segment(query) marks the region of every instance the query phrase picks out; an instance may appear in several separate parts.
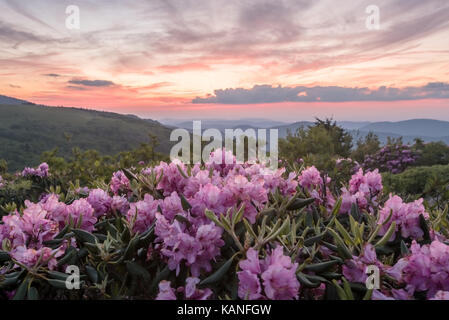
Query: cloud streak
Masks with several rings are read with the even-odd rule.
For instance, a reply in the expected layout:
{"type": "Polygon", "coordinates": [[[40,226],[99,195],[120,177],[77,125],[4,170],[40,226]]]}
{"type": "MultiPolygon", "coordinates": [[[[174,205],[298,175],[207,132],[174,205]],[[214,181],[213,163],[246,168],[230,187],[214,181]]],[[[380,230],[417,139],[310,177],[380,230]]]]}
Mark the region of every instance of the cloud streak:
{"type": "Polygon", "coordinates": [[[89,87],[110,87],[115,85],[114,82],[106,80],[80,80],[74,79],[69,81],[68,82],[68,83],[76,85],[79,85],[89,87]]]}
{"type": "Polygon", "coordinates": [[[204,98],[198,97],[191,101],[195,104],[257,104],[270,103],[293,102],[344,102],[367,101],[392,101],[415,100],[438,99],[449,99],[449,83],[435,82],[419,87],[413,87],[399,88],[383,86],[374,90],[367,88],[351,88],[335,86],[329,86],[325,87],[321,86],[309,87],[302,86],[288,87],[264,85],[257,85],[250,89],[239,88],[214,90],[214,94],[204,98]]]}

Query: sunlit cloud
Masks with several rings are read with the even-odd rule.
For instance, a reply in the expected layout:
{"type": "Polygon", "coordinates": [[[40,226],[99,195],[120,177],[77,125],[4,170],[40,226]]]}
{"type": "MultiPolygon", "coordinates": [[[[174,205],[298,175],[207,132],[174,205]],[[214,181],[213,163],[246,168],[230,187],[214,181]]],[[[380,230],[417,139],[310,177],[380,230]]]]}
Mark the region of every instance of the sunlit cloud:
{"type": "MultiPolygon", "coordinates": [[[[444,0],[379,0],[375,3],[380,9],[380,30],[368,30],[365,25],[367,16],[365,9],[373,1],[339,2],[328,0],[239,1],[235,0],[171,0],[131,1],[81,0],[75,2],[80,8],[80,30],[70,30],[65,27],[66,3],[55,0],[27,1],[0,0],[0,93],[40,103],[95,108],[110,108],[125,113],[135,109],[150,116],[168,114],[175,109],[196,110],[195,105],[204,104],[203,114],[226,115],[229,109],[222,107],[230,104],[241,105],[242,111],[245,104],[308,103],[324,102],[415,101],[431,109],[425,100],[447,99],[447,91],[427,84],[449,84],[449,3],[444,0]],[[211,110],[210,104],[220,105],[223,111],[211,110]]],[[[339,109],[348,113],[349,107],[338,103],[339,109]]],[[[360,117],[367,113],[360,107],[360,117]]]]}

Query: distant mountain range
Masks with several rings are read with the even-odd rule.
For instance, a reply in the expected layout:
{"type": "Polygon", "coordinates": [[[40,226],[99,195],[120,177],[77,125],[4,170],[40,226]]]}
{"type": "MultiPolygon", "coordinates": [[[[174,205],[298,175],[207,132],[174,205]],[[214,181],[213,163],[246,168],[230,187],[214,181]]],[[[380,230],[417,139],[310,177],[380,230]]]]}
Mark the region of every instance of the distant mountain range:
{"type": "MultiPolygon", "coordinates": [[[[429,119],[414,119],[405,121],[391,122],[343,121],[337,121],[337,124],[349,131],[355,140],[365,136],[370,132],[376,133],[382,143],[386,143],[388,137],[397,138],[402,136],[405,143],[412,143],[416,138],[420,138],[427,142],[438,141],[442,141],[449,144],[449,122],[429,119]]],[[[207,119],[202,121],[202,129],[216,128],[221,131],[224,137],[224,130],[228,128],[231,129],[239,128],[243,130],[252,128],[255,129],[261,128],[274,129],[279,129],[279,138],[285,138],[289,132],[294,133],[300,127],[307,128],[315,122],[307,121],[302,121],[289,124],[265,119],[240,119],[235,121],[231,120],[207,119]]],[[[192,131],[192,121],[178,121],[165,119],[160,121],[164,124],[187,129],[192,131]]]]}
{"type": "MultiPolygon", "coordinates": [[[[201,120],[201,125],[202,129],[206,129],[213,128],[220,130],[238,128],[244,129],[249,128],[269,128],[287,125],[287,123],[278,121],[274,121],[266,119],[250,118],[244,118],[240,119],[231,120],[217,119],[207,119],[201,120]]],[[[163,119],[159,122],[172,127],[184,128],[192,131],[193,120],[186,121],[182,121],[174,119],[163,119]]]]}
{"type": "MultiPolygon", "coordinates": [[[[134,115],[121,115],[115,113],[64,107],[49,107],[37,105],[22,100],[0,95],[0,158],[8,161],[11,170],[21,169],[25,166],[36,165],[42,152],[58,148],[63,156],[69,155],[73,147],[78,147],[84,150],[94,149],[104,154],[113,154],[135,148],[141,143],[149,141],[148,134],[156,135],[160,144],[158,151],[168,154],[173,143],[169,141],[170,134],[174,128],[181,128],[192,129],[192,121],[171,119],[164,119],[159,122],[151,119],[142,119],[134,115]]],[[[375,133],[382,143],[386,143],[388,137],[403,137],[404,143],[412,143],[415,138],[422,138],[425,142],[442,141],[449,145],[449,122],[429,119],[414,119],[405,121],[391,122],[341,121],[337,123],[351,133],[355,140],[371,132],[375,133]]],[[[209,119],[202,120],[202,129],[216,128],[220,130],[224,137],[224,130],[239,128],[243,130],[253,128],[278,129],[280,138],[286,137],[289,132],[294,132],[300,127],[306,128],[314,123],[309,121],[303,121],[291,123],[260,118],[246,118],[237,120],[209,119]]]]}

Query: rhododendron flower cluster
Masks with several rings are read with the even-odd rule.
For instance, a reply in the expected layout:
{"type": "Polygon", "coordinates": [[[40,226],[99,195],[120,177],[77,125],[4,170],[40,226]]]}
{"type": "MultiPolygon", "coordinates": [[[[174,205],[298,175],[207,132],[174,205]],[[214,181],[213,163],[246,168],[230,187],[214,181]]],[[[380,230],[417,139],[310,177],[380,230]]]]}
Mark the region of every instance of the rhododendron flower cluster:
{"type": "Polygon", "coordinates": [[[417,159],[417,155],[411,150],[410,146],[406,145],[392,144],[394,145],[388,145],[382,148],[375,154],[370,156],[366,156],[365,160],[362,167],[368,169],[372,169],[377,168],[383,172],[386,171],[390,172],[394,174],[403,172],[407,167],[415,163],[417,159]]]}
{"type": "Polygon", "coordinates": [[[198,289],[197,286],[200,281],[198,278],[192,277],[186,278],[186,285],[177,288],[176,290],[171,287],[171,283],[169,281],[163,280],[159,283],[159,293],[155,300],[177,300],[177,295],[182,295],[185,300],[207,300],[212,296],[213,292],[209,289],[198,289]]]}
{"type": "Polygon", "coordinates": [[[49,176],[49,167],[47,163],[42,163],[36,168],[32,168],[28,167],[23,170],[22,172],[22,176],[27,177],[32,176],[36,176],[41,178],[45,178],[49,176]]]}
{"type": "Polygon", "coordinates": [[[168,265],[171,270],[175,270],[178,275],[183,262],[189,267],[194,276],[199,276],[202,269],[209,273],[212,269],[211,261],[220,255],[220,248],[225,244],[221,237],[222,233],[222,229],[216,226],[212,222],[205,224],[199,220],[185,216],[190,225],[173,219],[171,221],[161,214],[156,212],[156,235],[158,236],[156,243],[161,242],[161,253],[167,260],[168,265]]]}
{"type": "MultiPolygon", "coordinates": [[[[116,171],[112,176],[84,187],[75,182],[64,188],[51,185],[53,179],[26,179],[30,176],[48,177],[49,168],[44,163],[36,169],[27,168],[14,178],[30,184],[46,184],[32,199],[4,206],[9,214],[0,218],[0,297],[17,297],[18,286],[31,286],[46,298],[68,298],[78,294],[74,290],[66,296],[60,282],[66,266],[74,264],[79,266],[84,284],[79,291],[80,298],[91,297],[108,298],[117,296],[126,299],[143,298],[163,300],[187,299],[192,300],[237,298],[254,300],[333,299],[362,299],[368,292],[374,300],[402,300],[423,298],[439,300],[449,299],[449,251],[445,211],[430,211],[422,199],[406,203],[399,196],[383,194],[382,178],[378,170],[367,171],[359,168],[349,180],[337,185],[338,177],[333,180],[314,166],[288,171],[285,167],[274,170],[261,163],[238,163],[232,153],[222,149],[213,152],[205,164],[186,165],[177,160],[147,168],[138,167],[116,171]],[[355,283],[365,284],[368,266],[379,267],[381,287],[371,292],[358,288],[359,292],[347,293],[355,283]],[[29,285],[24,279],[33,279],[29,285]]],[[[5,184],[7,189],[13,182],[0,178],[0,187],[5,184]]]]}
{"type": "Polygon", "coordinates": [[[349,190],[345,187],[341,189],[342,193],[342,203],[340,212],[347,213],[351,210],[353,204],[356,204],[359,208],[373,211],[373,206],[377,205],[377,199],[383,189],[382,178],[377,169],[372,172],[368,172],[364,174],[363,169],[359,169],[357,173],[353,175],[349,183],[349,190]]]}
{"type": "MultiPolygon", "coordinates": [[[[423,237],[424,233],[420,224],[420,216],[422,215],[425,219],[429,219],[429,215],[426,211],[423,205],[423,198],[410,203],[404,203],[400,197],[390,195],[390,197],[386,202],[380,213],[379,224],[383,224],[379,234],[384,235],[393,221],[396,222],[396,231],[400,231],[401,237],[406,238],[419,239],[423,237]],[[391,218],[387,221],[390,216],[391,213],[391,218]],[[384,222],[387,222],[385,225],[384,222]]],[[[392,238],[392,241],[395,237],[395,233],[392,238]]]]}
{"type": "Polygon", "coordinates": [[[425,245],[421,246],[414,241],[411,246],[411,255],[407,257],[400,259],[393,268],[394,269],[397,280],[406,284],[406,289],[410,292],[426,292],[428,298],[433,298],[438,294],[437,298],[447,297],[447,291],[449,291],[449,246],[439,241],[435,240],[429,245],[425,245]]]}
{"type": "Polygon", "coordinates": [[[364,248],[362,254],[359,256],[353,256],[352,260],[347,260],[343,268],[343,273],[346,279],[352,282],[356,282],[365,283],[368,276],[366,272],[368,266],[377,266],[382,271],[385,267],[381,262],[377,260],[377,257],[375,249],[371,244],[367,244],[364,248]]]}
{"type": "Polygon", "coordinates": [[[314,165],[303,170],[298,178],[299,185],[313,198],[315,198],[318,204],[326,204],[327,209],[331,209],[335,203],[335,198],[331,193],[328,186],[331,182],[331,178],[327,177],[323,179],[320,172],[314,165]]]}
{"type": "Polygon", "coordinates": [[[284,255],[282,247],[278,246],[272,252],[268,254],[265,260],[260,261],[258,252],[251,247],[247,252],[247,259],[240,262],[239,266],[242,271],[238,271],[239,285],[238,293],[240,298],[254,300],[260,299],[285,300],[297,299],[299,294],[300,284],[296,277],[296,270],[299,263],[292,263],[291,258],[284,255]]]}
{"type": "Polygon", "coordinates": [[[115,194],[113,195],[118,195],[120,191],[121,192],[124,193],[125,191],[127,194],[130,190],[130,182],[128,178],[126,176],[123,171],[118,171],[113,174],[110,184],[111,191],[115,194]]]}

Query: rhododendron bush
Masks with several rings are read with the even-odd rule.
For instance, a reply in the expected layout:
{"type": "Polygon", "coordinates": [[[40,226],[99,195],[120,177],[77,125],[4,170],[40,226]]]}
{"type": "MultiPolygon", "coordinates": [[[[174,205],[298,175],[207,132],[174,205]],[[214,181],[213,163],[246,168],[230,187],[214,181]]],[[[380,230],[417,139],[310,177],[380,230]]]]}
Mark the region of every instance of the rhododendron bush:
{"type": "MultiPolygon", "coordinates": [[[[175,161],[151,167],[123,169],[114,173],[107,184],[99,182],[94,189],[73,184],[61,188],[47,187],[34,202],[27,198],[23,203],[4,206],[8,214],[3,216],[0,225],[0,296],[9,299],[188,299],[279,299],[283,300],[302,299],[449,299],[449,246],[447,242],[447,210],[430,210],[422,199],[409,201],[393,194],[384,194],[381,176],[377,170],[367,171],[360,169],[344,184],[338,185],[329,177],[312,166],[291,171],[284,168],[273,170],[263,164],[238,163],[230,152],[218,150],[211,154],[209,162],[190,166],[175,161]],[[380,275],[379,288],[366,287],[367,267],[377,266],[380,275]],[[79,268],[79,286],[68,288],[69,278],[74,267],[79,268]]],[[[35,169],[27,168],[19,175],[21,179],[52,179],[51,169],[44,163],[35,169]]],[[[0,177],[0,189],[13,182],[0,177]]]]}

